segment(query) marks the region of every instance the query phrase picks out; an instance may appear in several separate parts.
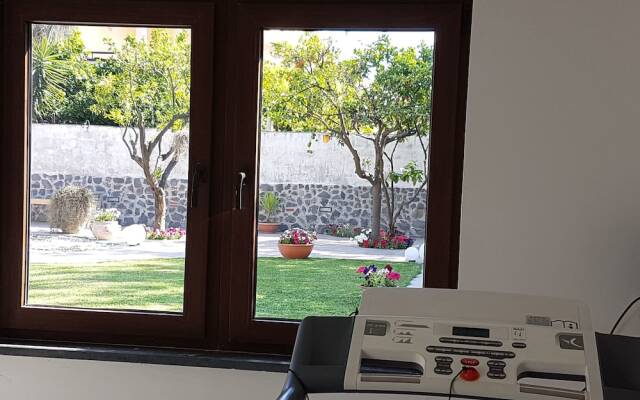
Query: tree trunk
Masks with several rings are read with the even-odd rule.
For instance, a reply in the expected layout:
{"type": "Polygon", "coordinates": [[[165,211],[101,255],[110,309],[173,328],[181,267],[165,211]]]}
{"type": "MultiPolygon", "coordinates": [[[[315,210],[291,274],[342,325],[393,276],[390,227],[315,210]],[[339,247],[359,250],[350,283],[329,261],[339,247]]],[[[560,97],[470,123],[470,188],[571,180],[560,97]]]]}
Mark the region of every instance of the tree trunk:
{"type": "Polygon", "coordinates": [[[155,229],[166,230],[166,198],[165,191],[162,187],[158,187],[153,189],[154,195],[154,207],[155,211],[154,224],[153,228],[155,229]]]}
{"type": "Polygon", "coordinates": [[[376,240],[379,236],[381,225],[381,219],[382,197],[382,184],[380,180],[376,180],[373,184],[371,190],[372,199],[371,220],[371,237],[376,240]]]}

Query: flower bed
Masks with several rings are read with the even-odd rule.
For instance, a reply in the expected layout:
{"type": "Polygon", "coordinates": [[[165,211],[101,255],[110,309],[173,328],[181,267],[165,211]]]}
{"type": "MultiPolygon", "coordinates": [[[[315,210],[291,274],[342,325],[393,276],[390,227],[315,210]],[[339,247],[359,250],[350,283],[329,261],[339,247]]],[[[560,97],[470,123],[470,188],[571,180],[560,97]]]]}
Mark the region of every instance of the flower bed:
{"type": "Polygon", "coordinates": [[[413,244],[414,240],[408,236],[400,232],[391,233],[381,230],[378,238],[376,239],[372,238],[371,229],[367,229],[354,237],[360,247],[366,248],[389,249],[406,249],[413,244]]]}
{"type": "Polygon", "coordinates": [[[362,279],[362,283],[361,286],[366,287],[396,287],[401,277],[400,273],[393,271],[393,267],[388,263],[384,268],[379,268],[372,264],[368,266],[359,266],[356,271],[362,279]]]}
{"type": "Polygon", "coordinates": [[[327,235],[339,237],[352,238],[359,234],[362,230],[361,228],[355,227],[348,224],[330,224],[323,229],[323,233],[327,235]]]}
{"type": "Polygon", "coordinates": [[[181,228],[169,228],[165,230],[147,228],[147,234],[146,236],[147,240],[178,240],[186,236],[186,230],[181,228]]]}

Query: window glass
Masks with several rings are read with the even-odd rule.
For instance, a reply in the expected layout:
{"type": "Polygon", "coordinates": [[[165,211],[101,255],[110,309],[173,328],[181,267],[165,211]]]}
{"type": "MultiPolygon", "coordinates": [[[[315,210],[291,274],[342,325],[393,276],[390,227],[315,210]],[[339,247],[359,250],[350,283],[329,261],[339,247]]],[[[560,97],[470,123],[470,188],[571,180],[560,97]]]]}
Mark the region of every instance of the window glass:
{"type": "Polygon", "coordinates": [[[434,33],[430,32],[318,31],[266,30],[264,34],[261,93],[259,188],[258,192],[256,318],[301,319],[308,315],[348,315],[360,304],[361,286],[422,287],[429,165],[434,33]]]}
{"type": "Polygon", "coordinates": [[[30,71],[31,113],[30,136],[30,194],[27,305],[42,306],[182,312],[187,231],[187,209],[191,58],[190,30],[140,27],[82,26],[32,24],[30,71]]]}

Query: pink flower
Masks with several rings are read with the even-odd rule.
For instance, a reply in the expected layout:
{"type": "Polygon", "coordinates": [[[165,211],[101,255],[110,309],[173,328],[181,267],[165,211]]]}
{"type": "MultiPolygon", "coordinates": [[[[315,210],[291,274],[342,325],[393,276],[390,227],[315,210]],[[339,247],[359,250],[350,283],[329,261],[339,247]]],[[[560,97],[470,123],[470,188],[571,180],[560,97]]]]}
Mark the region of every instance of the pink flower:
{"type": "Polygon", "coordinates": [[[397,272],[389,272],[388,276],[387,276],[389,280],[396,281],[400,279],[400,274],[397,272]]]}
{"type": "Polygon", "coordinates": [[[365,266],[359,266],[356,271],[358,273],[364,273],[365,269],[365,266]]]}

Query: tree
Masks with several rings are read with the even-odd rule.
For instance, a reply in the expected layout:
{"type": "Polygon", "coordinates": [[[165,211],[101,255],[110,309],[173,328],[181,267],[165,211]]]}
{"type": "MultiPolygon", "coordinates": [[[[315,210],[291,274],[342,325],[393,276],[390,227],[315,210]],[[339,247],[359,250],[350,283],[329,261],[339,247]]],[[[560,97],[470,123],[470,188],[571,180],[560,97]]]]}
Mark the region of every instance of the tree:
{"type": "Polygon", "coordinates": [[[98,83],[95,88],[96,104],[91,107],[92,111],[109,119],[123,128],[122,139],[131,159],[142,169],[145,180],[153,193],[155,205],[154,229],[165,229],[166,211],[166,188],[170,175],[188,149],[188,135],[183,132],[189,121],[190,101],[190,42],[186,32],[182,32],[175,37],[162,29],[152,29],[149,41],[138,40],[130,35],[119,48],[112,44],[113,57],[110,61],[111,69],[98,83]],[[151,129],[156,129],[156,134],[152,133],[151,129]]]}
{"type": "Polygon", "coordinates": [[[348,149],[353,159],[355,174],[370,184],[372,196],[371,225],[373,235],[377,237],[380,230],[383,192],[387,201],[390,229],[394,229],[397,218],[407,202],[396,204],[394,191],[396,183],[403,181],[419,184],[417,194],[427,186],[426,156],[428,152],[428,137],[430,133],[432,72],[432,48],[423,44],[416,48],[399,48],[391,44],[388,36],[382,35],[372,44],[356,51],[352,57],[341,60],[339,51],[330,40],[322,40],[316,35],[307,32],[295,45],[283,42],[273,44],[273,54],[280,62],[265,62],[263,73],[263,116],[272,122],[277,130],[324,132],[334,137],[348,149]],[[419,137],[425,154],[424,170],[419,172],[415,163],[407,165],[401,172],[396,172],[393,159],[397,145],[411,137],[419,137]],[[363,160],[354,140],[357,136],[374,147],[373,160],[363,160]],[[391,170],[388,174],[385,170],[386,163],[391,170]]]}

